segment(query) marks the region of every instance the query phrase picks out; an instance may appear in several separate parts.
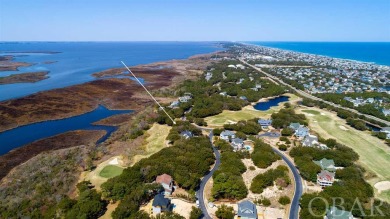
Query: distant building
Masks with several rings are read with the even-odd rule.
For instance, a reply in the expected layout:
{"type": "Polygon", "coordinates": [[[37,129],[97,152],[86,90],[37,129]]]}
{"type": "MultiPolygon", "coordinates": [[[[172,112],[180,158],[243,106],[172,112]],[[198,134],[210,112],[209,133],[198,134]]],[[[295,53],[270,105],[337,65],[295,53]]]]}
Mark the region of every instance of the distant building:
{"type": "Polygon", "coordinates": [[[231,144],[234,149],[235,150],[237,151],[242,149],[244,145],[244,141],[242,139],[238,138],[235,138],[233,139],[231,144]]]}
{"type": "Polygon", "coordinates": [[[335,173],[327,171],[328,170],[322,170],[321,172],[317,174],[317,182],[321,187],[325,187],[330,186],[332,185],[335,179],[335,173]]]}
{"type": "Polygon", "coordinates": [[[174,189],[173,182],[173,180],[171,176],[167,174],[163,174],[156,177],[156,183],[161,184],[163,186],[164,190],[164,194],[167,195],[171,195],[174,189]]]}
{"type": "Polygon", "coordinates": [[[212,78],[213,74],[211,72],[207,72],[205,76],[206,81],[208,81],[212,78]]]}
{"type": "Polygon", "coordinates": [[[242,96],[238,97],[242,100],[243,100],[247,101],[247,97],[245,96],[242,96]]]}
{"type": "Polygon", "coordinates": [[[390,115],[390,109],[382,109],[382,113],[386,116],[390,115]]]}
{"type": "Polygon", "coordinates": [[[219,94],[223,96],[227,96],[227,92],[220,92],[219,94]]]}
{"type": "Polygon", "coordinates": [[[258,122],[259,125],[264,129],[269,128],[267,127],[272,125],[272,120],[270,119],[259,119],[258,122]]]}
{"type": "Polygon", "coordinates": [[[341,210],[334,206],[331,206],[326,212],[326,216],[324,216],[324,219],[353,219],[353,216],[351,212],[347,211],[341,210]]]}
{"type": "Polygon", "coordinates": [[[193,137],[193,133],[191,131],[186,130],[184,131],[183,131],[179,134],[186,139],[193,137]]]}
{"type": "Polygon", "coordinates": [[[256,205],[253,203],[247,200],[246,200],[239,203],[238,204],[238,209],[237,214],[238,218],[245,219],[257,219],[257,212],[256,205]]]}
{"type": "Polygon", "coordinates": [[[300,123],[290,123],[289,128],[293,129],[295,131],[302,126],[300,123]]]}
{"type": "Polygon", "coordinates": [[[299,127],[297,130],[296,128],[295,135],[296,137],[303,138],[307,136],[308,134],[309,136],[309,129],[306,127],[303,126],[299,127]]]}
{"type": "Polygon", "coordinates": [[[152,204],[153,213],[155,214],[159,214],[163,212],[172,211],[172,209],[171,200],[164,197],[164,195],[160,194],[159,194],[155,196],[153,201],[152,204]]]}
{"type": "Polygon", "coordinates": [[[302,145],[308,147],[313,147],[319,144],[318,141],[318,137],[314,135],[306,135],[304,138],[303,142],[302,140],[302,145]]]}
{"type": "Polygon", "coordinates": [[[221,132],[220,137],[222,139],[228,141],[231,139],[235,138],[235,133],[233,131],[225,130],[221,132]]]}
{"type": "Polygon", "coordinates": [[[175,108],[179,107],[180,102],[178,101],[173,101],[170,105],[169,107],[171,108],[175,108]]]}
{"type": "Polygon", "coordinates": [[[336,170],[335,164],[333,160],[331,159],[327,160],[329,159],[324,158],[318,161],[314,161],[314,163],[320,166],[322,170],[326,170],[331,172],[335,172],[336,170]]]}

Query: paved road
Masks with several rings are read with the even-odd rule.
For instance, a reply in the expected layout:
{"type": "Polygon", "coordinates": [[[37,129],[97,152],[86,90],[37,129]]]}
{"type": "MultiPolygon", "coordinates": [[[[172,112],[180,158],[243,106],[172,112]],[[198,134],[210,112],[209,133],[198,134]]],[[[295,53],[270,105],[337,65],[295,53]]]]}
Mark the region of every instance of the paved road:
{"type": "Polygon", "coordinates": [[[365,116],[367,118],[386,124],[386,126],[390,126],[390,122],[373,116],[361,113],[354,109],[349,108],[321,99],[301,90],[297,89],[289,84],[286,83],[277,77],[274,76],[266,72],[261,69],[254,66],[241,59],[240,60],[241,62],[249,66],[262,73],[271,79],[275,80],[293,90],[302,96],[313,100],[320,101],[338,108],[342,109],[347,110],[356,114],[365,116]]]}
{"type": "Polygon", "coordinates": [[[292,200],[288,219],[298,219],[299,217],[299,201],[303,191],[302,184],[301,176],[300,176],[298,171],[294,164],[281,152],[278,149],[274,148],[273,149],[277,154],[281,156],[284,161],[285,161],[292,172],[295,180],[295,190],[293,200],[292,200]]]}
{"type": "MultiPolygon", "coordinates": [[[[204,215],[204,218],[208,219],[212,219],[212,217],[208,214],[207,207],[206,208],[207,203],[205,203],[204,196],[204,192],[205,186],[208,181],[212,176],[215,171],[219,168],[220,164],[220,157],[221,157],[219,152],[214,145],[212,145],[214,154],[215,154],[216,160],[215,164],[208,174],[206,176],[205,175],[201,181],[200,187],[198,191],[197,190],[197,195],[199,202],[199,206],[202,211],[204,215]]],[[[204,130],[210,131],[209,138],[211,143],[212,143],[213,135],[212,129],[202,127],[198,127],[204,130]]]]}

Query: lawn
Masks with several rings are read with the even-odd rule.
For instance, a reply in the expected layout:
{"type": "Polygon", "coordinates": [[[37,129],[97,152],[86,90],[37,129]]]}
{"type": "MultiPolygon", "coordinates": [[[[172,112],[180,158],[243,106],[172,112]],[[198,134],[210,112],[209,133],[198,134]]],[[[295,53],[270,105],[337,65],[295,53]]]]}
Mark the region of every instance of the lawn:
{"type": "MultiPolygon", "coordinates": [[[[208,126],[213,127],[220,127],[227,123],[237,122],[241,120],[247,120],[260,117],[263,118],[269,118],[272,114],[273,113],[279,111],[283,106],[284,102],[277,105],[279,106],[272,107],[268,110],[264,111],[260,111],[253,108],[253,106],[249,105],[243,108],[239,111],[231,111],[225,110],[220,114],[214,116],[206,117],[205,120],[208,124],[208,126]]],[[[295,95],[291,94],[287,94],[285,95],[290,97],[288,102],[296,102],[299,98],[295,95]]]]}
{"type": "Polygon", "coordinates": [[[142,154],[136,155],[133,157],[132,162],[133,164],[139,161],[140,159],[148,157],[153,154],[159,151],[165,147],[166,147],[165,141],[171,129],[172,128],[166,125],[162,125],[155,123],[144,135],[148,136],[145,140],[144,150],[142,154]]]}
{"type": "Polygon", "coordinates": [[[390,148],[381,140],[373,136],[367,131],[359,131],[346,124],[345,120],[340,118],[334,113],[315,108],[317,110],[299,110],[306,115],[309,120],[309,127],[323,137],[328,138],[333,138],[353,149],[360,155],[359,163],[368,170],[375,174],[380,179],[374,180],[369,180],[373,182],[380,180],[390,180],[390,148]]]}
{"type": "Polygon", "coordinates": [[[106,166],[100,171],[99,176],[106,178],[111,178],[119,175],[123,172],[123,168],[113,165],[108,165],[106,166]]]}

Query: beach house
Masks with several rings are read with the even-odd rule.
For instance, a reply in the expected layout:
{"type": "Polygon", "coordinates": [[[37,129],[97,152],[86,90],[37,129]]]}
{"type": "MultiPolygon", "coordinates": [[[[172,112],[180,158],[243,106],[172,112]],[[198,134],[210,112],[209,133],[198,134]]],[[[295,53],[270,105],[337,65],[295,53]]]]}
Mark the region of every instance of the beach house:
{"type": "Polygon", "coordinates": [[[237,214],[238,218],[243,219],[257,219],[257,212],[256,205],[253,203],[247,200],[246,200],[239,203],[238,204],[238,209],[237,214]]]}
{"type": "Polygon", "coordinates": [[[317,174],[317,184],[321,186],[321,187],[325,187],[330,186],[332,185],[335,179],[335,173],[327,171],[328,170],[322,170],[321,172],[317,174]]]}
{"type": "Polygon", "coordinates": [[[224,130],[226,131],[222,131],[220,135],[220,138],[227,141],[231,141],[229,140],[235,138],[235,134],[234,132],[229,130],[224,130]]]}
{"type": "Polygon", "coordinates": [[[298,128],[298,130],[297,128],[295,132],[295,136],[299,138],[303,138],[307,136],[308,134],[309,136],[309,129],[306,127],[302,126],[298,128]]]}
{"type": "Polygon", "coordinates": [[[326,215],[325,214],[324,219],[352,219],[354,218],[351,212],[347,211],[341,210],[334,206],[331,206],[328,210],[327,208],[326,215]]]}
{"type": "Polygon", "coordinates": [[[193,137],[193,133],[191,131],[187,130],[183,131],[180,133],[180,137],[181,136],[186,139],[193,137]]]}
{"type": "Polygon", "coordinates": [[[233,139],[231,144],[234,150],[237,151],[242,149],[244,145],[244,141],[242,139],[238,138],[235,138],[233,139]]]}
{"type": "Polygon", "coordinates": [[[167,195],[171,195],[174,190],[173,181],[172,177],[170,175],[166,174],[163,174],[158,176],[157,177],[155,181],[155,182],[161,185],[164,189],[164,194],[167,195]]]}
{"type": "Polygon", "coordinates": [[[318,161],[314,161],[314,163],[321,167],[322,170],[326,170],[331,172],[335,172],[336,170],[335,164],[333,160],[331,159],[327,160],[329,159],[324,158],[318,161]]]}
{"type": "Polygon", "coordinates": [[[152,204],[152,209],[154,214],[159,214],[163,212],[172,211],[172,209],[171,200],[167,198],[163,197],[165,196],[161,194],[157,194],[154,198],[152,204]]]}
{"type": "Polygon", "coordinates": [[[272,120],[270,119],[260,119],[259,118],[258,123],[263,129],[267,129],[268,127],[272,125],[272,120]]]}
{"type": "Polygon", "coordinates": [[[309,135],[311,134],[307,135],[306,135],[303,140],[302,143],[303,146],[309,147],[313,147],[319,144],[318,141],[318,137],[314,135],[309,135]]]}

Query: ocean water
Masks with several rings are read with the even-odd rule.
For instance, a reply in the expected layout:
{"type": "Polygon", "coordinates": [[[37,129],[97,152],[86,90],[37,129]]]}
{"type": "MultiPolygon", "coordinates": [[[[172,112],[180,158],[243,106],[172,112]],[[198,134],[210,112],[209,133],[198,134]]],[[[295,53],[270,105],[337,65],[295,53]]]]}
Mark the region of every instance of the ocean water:
{"type": "Polygon", "coordinates": [[[94,80],[90,74],[114,67],[122,67],[121,60],[130,66],[174,59],[184,59],[190,56],[198,54],[214,52],[222,49],[216,43],[208,42],[17,42],[19,43],[0,42],[0,55],[16,55],[15,61],[34,63],[32,66],[19,68],[19,71],[0,71],[0,77],[18,73],[42,71],[49,71],[49,79],[34,83],[24,83],[18,84],[0,85],[0,101],[24,96],[42,91],[74,85],[94,80]],[[45,64],[46,61],[56,61],[55,63],[45,64]],[[45,52],[58,52],[53,54],[45,52]]]}
{"type": "Polygon", "coordinates": [[[271,107],[278,106],[279,103],[285,102],[289,100],[289,97],[285,96],[278,96],[280,97],[276,97],[263,102],[260,102],[255,105],[254,106],[255,109],[261,111],[265,111],[270,109],[271,107]]]}
{"type": "Polygon", "coordinates": [[[358,61],[371,62],[382,65],[386,65],[390,66],[390,42],[245,42],[251,44],[270,47],[301,52],[328,56],[338,58],[357,60],[358,61]]]}
{"type": "Polygon", "coordinates": [[[99,139],[98,143],[105,141],[117,128],[113,126],[93,125],[92,123],[96,122],[107,117],[120,114],[130,113],[134,111],[128,110],[110,110],[102,106],[100,106],[93,111],[81,115],[68,118],[65,119],[46,121],[18,127],[10,130],[6,131],[0,133],[0,156],[8,152],[13,149],[35,141],[41,139],[49,137],[60,134],[65,132],[77,130],[105,130],[106,134],[100,139],[99,139]]]}

